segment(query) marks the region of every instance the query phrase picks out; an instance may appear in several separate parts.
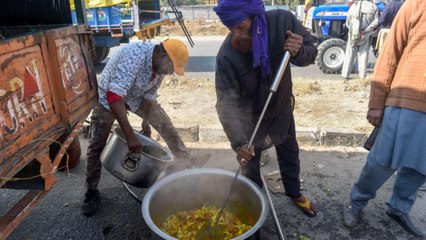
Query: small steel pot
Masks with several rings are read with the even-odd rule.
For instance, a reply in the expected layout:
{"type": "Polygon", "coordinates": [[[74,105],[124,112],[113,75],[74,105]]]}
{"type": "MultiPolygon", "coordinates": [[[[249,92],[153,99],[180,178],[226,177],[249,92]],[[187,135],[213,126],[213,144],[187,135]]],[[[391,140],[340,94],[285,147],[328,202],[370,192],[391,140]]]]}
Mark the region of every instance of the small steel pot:
{"type": "Polygon", "coordinates": [[[103,166],[113,175],[119,179],[136,187],[147,188],[153,185],[156,181],[159,175],[167,163],[173,161],[173,155],[165,148],[155,141],[136,131],[135,132],[136,136],[143,146],[143,152],[140,154],[129,153],[128,147],[125,136],[121,128],[115,128],[108,141],[101,155],[101,161],[103,166]]]}
{"type": "MultiPolygon", "coordinates": [[[[142,213],[145,221],[152,231],[151,239],[176,239],[161,230],[160,227],[167,217],[180,211],[194,210],[206,206],[212,206],[220,209],[226,198],[229,192],[233,178],[235,173],[227,170],[210,168],[199,168],[186,170],[172,174],[161,179],[150,188],[144,197],[142,205],[142,213]]],[[[226,208],[225,210],[233,214],[244,222],[249,218],[255,219],[256,223],[251,229],[233,240],[249,239],[263,224],[268,214],[269,207],[263,193],[255,183],[243,176],[239,176],[226,208]]]]}

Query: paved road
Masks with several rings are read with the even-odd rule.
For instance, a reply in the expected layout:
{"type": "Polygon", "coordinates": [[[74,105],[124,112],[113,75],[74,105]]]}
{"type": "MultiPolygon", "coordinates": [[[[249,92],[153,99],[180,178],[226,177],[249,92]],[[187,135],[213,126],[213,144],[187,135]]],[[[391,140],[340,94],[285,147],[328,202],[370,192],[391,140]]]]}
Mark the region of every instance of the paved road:
{"type": "MultiPolygon", "coordinates": [[[[388,198],[392,187],[393,177],[385,185],[365,210],[361,223],[354,230],[349,230],[343,226],[341,218],[342,207],[347,201],[351,185],[356,179],[365,161],[366,152],[338,152],[331,149],[306,149],[301,151],[301,161],[302,171],[301,176],[304,180],[304,193],[311,197],[315,202],[319,211],[318,216],[312,219],[307,217],[294,207],[290,200],[282,194],[274,194],[272,197],[286,240],[298,240],[303,236],[318,240],[345,239],[397,240],[402,239],[416,239],[402,229],[385,215],[386,207],[385,202],[388,198]]],[[[80,214],[80,209],[83,195],[85,156],[87,140],[81,139],[83,154],[81,163],[76,168],[71,170],[70,176],[62,172],[57,174],[59,180],[55,187],[36,209],[19,226],[9,239],[18,240],[28,239],[33,240],[49,239],[58,240],[67,239],[86,240],[109,239],[113,240],[136,239],[151,240],[149,228],[143,219],[140,204],[131,197],[125,189],[121,182],[104,170],[99,188],[101,192],[102,202],[102,209],[94,216],[88,219],[80,214]]],[[[213,154],[204,167],[211,167],[222,168],[235,171],[236,165],[233,152],[225,144],[197,144],[193,151],[213,154]]],[[[426,192],[419,192],[418,199],[411,213],[415,223],[422,229],[426,229],[426,192]]],[[[261,229],[261,240],[278,239],[275,230],[272,219],[270,215],[261,229]]],[[[16,192],[2,189],[0,197],[0,214],[4,212],[16,196],[16,192]]],[[[270,159],[263,171],[269,172],[276,169],[276,164],[273,152],[269,152],[264,156],[270,159]]],[[[142,199],[147,190],[133,188],[139,197],[142,199]]]]}
{"type": "MultiPolygon", "coordinates": [[[[187,44],[190,56],[186,70],[186,75],[190,77],[206,77],[214,79],[215,63],[216,55],[224,39],[225,38],[221,36],[195,37],[193,39],[195,45],[192,49],[185,38],[179,38],[187,44]]],[[[343,80],[339,74],[323,74],[316,65],[313,64],[304,68],[300,67],[292,66],[292,73],[294,77],[298,77],[322,80],[324,79],[331,80],[343,80]]],[[[96,67],[97,72],[100,73],[103,67],[109,58],[108,58],[96,67]]],[[[373,66],[376,59],[372,53],[370,55],[369,66],[373,66]]],[[[116,51],[118,47],[115,47],[111,49],[109,57],[116,51]]],[[[352,74],[350,77],[357,78],[357,74],[352,74]]],[[[370,67],[369,72],[373,71],[370,67]]]]}

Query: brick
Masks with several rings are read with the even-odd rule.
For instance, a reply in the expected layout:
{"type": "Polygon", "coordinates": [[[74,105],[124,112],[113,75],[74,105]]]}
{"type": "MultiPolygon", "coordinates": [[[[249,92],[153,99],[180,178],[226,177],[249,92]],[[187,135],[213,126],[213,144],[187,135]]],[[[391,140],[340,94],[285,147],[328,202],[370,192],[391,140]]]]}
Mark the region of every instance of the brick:
{"type": "Polygon", "coordinates": [[[321,129],[320,136],[320,145],[325,146],[349,146],[353,147],[362,146],[366,140],[366,135],[363,133],[361,133],[351,129],[328,128],[324,129],[321,129]]]}
{"type": "Polygon", "coordinates": [[[315,146],[320,144],[319,134],[319,130],[320,129],[311,127],[312,128],[299,128],[295,129],[297,130],[296,134],[297,140],[300,145],[304,145],[315,146]]]}

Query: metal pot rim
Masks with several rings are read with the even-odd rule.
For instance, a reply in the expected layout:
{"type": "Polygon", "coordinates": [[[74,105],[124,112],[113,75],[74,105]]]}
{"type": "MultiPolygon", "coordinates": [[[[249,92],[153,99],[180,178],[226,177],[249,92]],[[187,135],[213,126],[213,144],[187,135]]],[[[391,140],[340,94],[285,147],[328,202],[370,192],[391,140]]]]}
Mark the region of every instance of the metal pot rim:
{"type": "MultiPolygon", "coordinates": [[[[152,231],[154,231],[156,234],[165,239],[179,240],[171,237],[163,232],[153,221],[149,213],[149,209],[152,197],[157,190],[162,186],[168,183],[172,182],[177,178],[193,175],[201,173],[205,173],[220,174],[228,176],[232,179],[236,173],[231,171],[223,169],[215,168],[198,168],[194,169],[190,169],[174,173],[163,178],[159,180],[152,186],[150,188],[145,195],[141,207],[143,217],[145,221],[152,231]]],[[[263,192],[259,186],[245,176],[240,175],[237,180],[245,182],[248,185],[252,186],[253,191],[255,191],[260,198],[262,209],[260,216],[255,225],[248,231],[232,240],[236,240],[245,239],[249,237],[255,233],[264,223],[268,215],[269,206],[265,196],[263,192]]]]}

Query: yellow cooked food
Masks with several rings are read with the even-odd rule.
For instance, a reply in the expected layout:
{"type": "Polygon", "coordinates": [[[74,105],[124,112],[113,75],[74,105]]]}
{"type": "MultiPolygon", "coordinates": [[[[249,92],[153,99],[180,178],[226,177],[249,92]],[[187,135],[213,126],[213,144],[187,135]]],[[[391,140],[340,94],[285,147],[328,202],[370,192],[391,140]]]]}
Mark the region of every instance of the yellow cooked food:
{"type": "MultiPolygon", "coordinates": [[[[183,240],[197,240],[197,234],[202,227],[208,222],[208,224],[213,224],[217,214],[219,213],[219,208],[202,206],[202,208],[190,211],[180,211],[170,216],[166,219],[161,227],[162,230],[171,236],[183,240]]],[[[252,226],[243,223],[234,215],[224,210],[219,222],[219,228],[224,232],[220,239],[231,239],[239,236],[251,229],[252,226]]]]}

